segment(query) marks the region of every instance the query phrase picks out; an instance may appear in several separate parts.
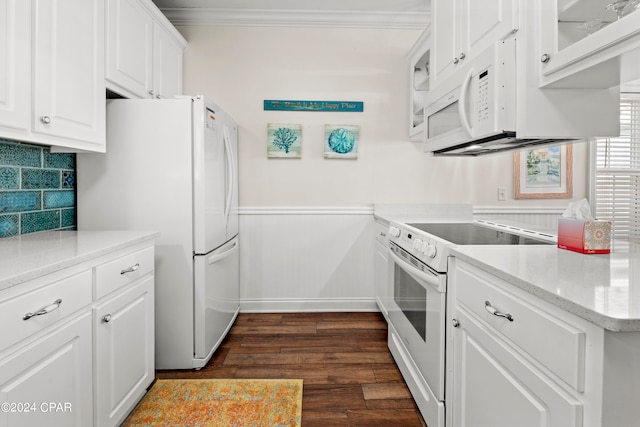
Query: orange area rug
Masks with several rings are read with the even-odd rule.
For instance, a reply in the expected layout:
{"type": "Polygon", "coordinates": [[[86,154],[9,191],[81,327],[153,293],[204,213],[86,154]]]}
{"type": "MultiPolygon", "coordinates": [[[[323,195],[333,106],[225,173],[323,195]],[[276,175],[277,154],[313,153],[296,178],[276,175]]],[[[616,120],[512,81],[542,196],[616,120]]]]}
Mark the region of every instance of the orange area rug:
{"type": "Polygon", "coordinates": [[[176,427],[224,426],[281,427],[299,427],[301,423],[303,380],[215,379],[193,380],[160,380],[156,381],[122,426],[131,427],[171,426],[176,427]]]}

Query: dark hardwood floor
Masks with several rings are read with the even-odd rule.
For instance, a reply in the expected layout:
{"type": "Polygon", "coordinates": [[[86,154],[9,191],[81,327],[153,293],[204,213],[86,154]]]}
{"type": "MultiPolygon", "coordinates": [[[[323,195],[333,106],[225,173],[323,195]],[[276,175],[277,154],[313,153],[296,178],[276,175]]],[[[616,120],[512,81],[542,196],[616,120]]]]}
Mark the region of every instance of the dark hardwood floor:
{"type": "Polygon", "coordinates": [[[198,371],[157,371],[157,378],[299,378],[304,379],[302,427],[413,426],[422,427],[426,426],[387,347],[387,324],[379,313],[305,313],[259,314],[241,313],[229,334],[208,365],[198,371]]]}

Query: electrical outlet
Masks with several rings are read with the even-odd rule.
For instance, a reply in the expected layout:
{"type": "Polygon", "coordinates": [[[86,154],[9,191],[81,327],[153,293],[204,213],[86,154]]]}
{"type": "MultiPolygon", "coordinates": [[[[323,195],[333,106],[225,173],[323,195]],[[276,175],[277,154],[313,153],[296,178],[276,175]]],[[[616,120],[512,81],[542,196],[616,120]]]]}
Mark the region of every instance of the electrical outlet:
{"type": "Polygon", "coordinates": [[[498,187],[497,191],[497,195],[498,201],[506,201],[506,188],[504,187],[498,187]]]}

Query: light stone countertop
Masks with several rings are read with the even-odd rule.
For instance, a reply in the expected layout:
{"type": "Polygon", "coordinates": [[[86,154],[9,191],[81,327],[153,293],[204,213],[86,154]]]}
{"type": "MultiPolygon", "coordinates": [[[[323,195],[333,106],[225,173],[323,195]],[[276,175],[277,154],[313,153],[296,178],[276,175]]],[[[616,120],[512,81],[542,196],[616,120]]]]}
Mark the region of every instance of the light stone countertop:
{"type": "Polygon", "coordinates": [[[621,244],[621,248],[614,250],[611,254],[593,255],[585,255],[561,249],[554,246],[459,246],[452,248],[452,255],[457,257],[561,308],[611,331],[640,331],[640,251],[636,246],[626,247],[621,244]]]}
{"type": "Polygon", "coordinates": [[[149,231],[45,231],[0,239],[0,291],[8,288],[92,259],[122,249],[159,237],[161,233],[149,231]]]}

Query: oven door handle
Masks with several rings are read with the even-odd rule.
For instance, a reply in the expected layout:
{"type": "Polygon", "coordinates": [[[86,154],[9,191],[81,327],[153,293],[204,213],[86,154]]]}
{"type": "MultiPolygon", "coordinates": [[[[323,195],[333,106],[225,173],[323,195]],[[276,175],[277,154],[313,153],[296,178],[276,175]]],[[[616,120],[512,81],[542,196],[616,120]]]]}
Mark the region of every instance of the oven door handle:
{"type": "Polygon", "coordinates": [[[409,264],[404,260],[398,256],[389,248],[389,254],[397,265],[399,265],[404,271],[418,279],[422,280],[434,288],[439,292],[446,292],[443,288],[442,284],[437,274],[430,274],[423,271],[409,264]]]}

